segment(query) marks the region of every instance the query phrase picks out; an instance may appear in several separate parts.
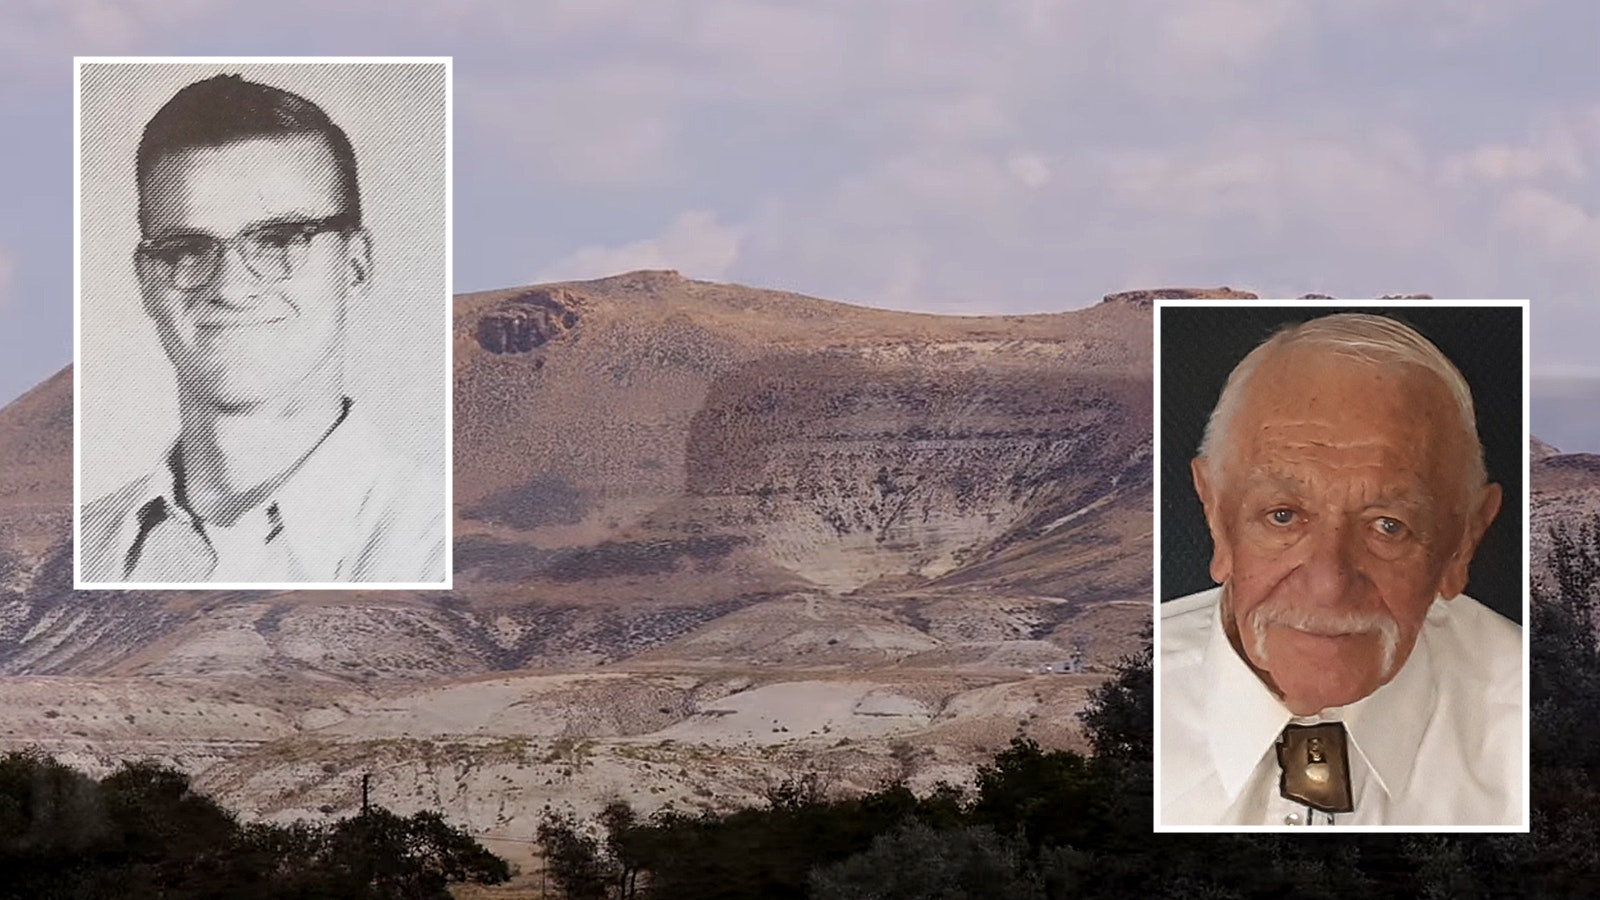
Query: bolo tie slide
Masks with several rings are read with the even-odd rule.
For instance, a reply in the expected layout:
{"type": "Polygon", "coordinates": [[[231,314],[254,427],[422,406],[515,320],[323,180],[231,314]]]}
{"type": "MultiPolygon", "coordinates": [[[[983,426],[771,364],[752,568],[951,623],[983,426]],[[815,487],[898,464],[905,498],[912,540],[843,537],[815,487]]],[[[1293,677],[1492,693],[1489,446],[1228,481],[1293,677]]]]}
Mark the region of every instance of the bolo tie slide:
{"type": "Polygon", "coordinates": [[[1279,786],[1281,796],[1326,814],[1343,813],[1354,812],[1349,766],[1347,734],[1342,722],[1326,722],[1313,725],[1287,725],[1276,742],[1277,757],[1281,772],[1279,786]]]}

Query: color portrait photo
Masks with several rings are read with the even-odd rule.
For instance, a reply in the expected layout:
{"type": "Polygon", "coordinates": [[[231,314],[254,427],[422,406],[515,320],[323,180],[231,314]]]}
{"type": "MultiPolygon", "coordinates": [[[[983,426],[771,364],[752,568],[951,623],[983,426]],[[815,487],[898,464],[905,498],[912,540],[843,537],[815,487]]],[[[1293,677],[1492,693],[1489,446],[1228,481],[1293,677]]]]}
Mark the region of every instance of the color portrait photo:
{"type": "Polygon", "coordinates": [[[1160,423],[1157,824],[1161,826],[1244,828],[1338,825],[1366,828],[1526,828],[1526,562],[1525,303],[1431,303],[1406,306],[1275,306],[1268,302],[1210,308],[1175,302],[1160,309],[1160,423]]]}

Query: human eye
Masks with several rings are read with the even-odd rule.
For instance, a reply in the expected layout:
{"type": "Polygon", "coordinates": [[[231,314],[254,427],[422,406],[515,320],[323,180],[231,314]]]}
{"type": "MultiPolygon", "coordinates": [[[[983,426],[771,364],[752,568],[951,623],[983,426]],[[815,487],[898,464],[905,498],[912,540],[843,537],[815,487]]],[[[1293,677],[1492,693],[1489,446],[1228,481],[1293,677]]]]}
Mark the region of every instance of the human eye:
{"type": "Polygon", "coordinates": [[[215,240],[205,235],[176,235],[149,242],[146,247],[147,253],[157,259],[170,264],[179,264],[190,263],[203,258],[211,252],[215,246],[215,240]]]}
{"type": "Polygon", "coordinates": [[[1278,507],[1267,512],[1266,519],[1270,524],[1281,527],[1285,527],[1294,524],[1297,520],[1298,516],[1295,510],[1284,507],[1278,507]]]}
{"type": "Polygon", "coordinates": [[[1397,518],[1390,516],[1379,516],[1373,520],[1372,527],[1380,536],[1390,539],[1397,539],[1405,537],[1410,531],[1404,522],[1397,518]]]}

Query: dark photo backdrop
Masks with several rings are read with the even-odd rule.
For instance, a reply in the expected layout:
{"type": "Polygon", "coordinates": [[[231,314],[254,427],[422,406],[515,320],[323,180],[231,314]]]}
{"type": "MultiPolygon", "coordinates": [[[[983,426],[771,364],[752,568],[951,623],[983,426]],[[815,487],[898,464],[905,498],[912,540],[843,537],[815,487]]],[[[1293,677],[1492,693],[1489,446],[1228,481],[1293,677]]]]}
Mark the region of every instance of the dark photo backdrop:
{"type": "Polygon", "coordinates": [[[1472,390],[1489,478],[1503,487],[1504,503],[1471,564],[1467,593],[1521,624],[1528,582],[1523,573],[1522,545],[1527,499],[1522,460],[1527,437],[1523,432],[1522,313],[1519,307],[1462,307],[1443,304],[1421,307],[1218,307],[1162,306],[1159,342],[1162,369],[1158,413],[1161,417],[1161,527],[1160,596],[1163,602],[1214,586],[1207,571],[1212,547],[1189,470],[1208,417],[1232,368],[1252,349],[1284,325],[1342,311],[1361,311],[1387,315],[1409,324],[1435,343],[1459,368],[1472,390]]]}

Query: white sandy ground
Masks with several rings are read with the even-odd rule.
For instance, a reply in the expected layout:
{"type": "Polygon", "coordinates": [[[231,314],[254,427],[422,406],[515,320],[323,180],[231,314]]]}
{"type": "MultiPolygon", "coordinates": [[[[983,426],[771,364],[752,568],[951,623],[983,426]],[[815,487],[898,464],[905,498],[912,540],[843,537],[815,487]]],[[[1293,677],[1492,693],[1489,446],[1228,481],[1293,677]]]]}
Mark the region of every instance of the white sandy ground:
{"type": "MultiPolygon", "coordinates": [[[[466,678],[367,682],[333,678],[327,659],[345,660],[354,651],[340,627],[363,619],[357,606],[282,616],[270,631],[278,648],[268,649],[257,626],[263,607],[242,604],[160,649],[153,665],[206,674],[111,678],[28,677],[7,679],[0,694],[0,750],[36,746],[99,776],[125,759],[153,758],[192,773],[198,786],[247,819],[286,821],[348,815],[359,808],[361,775],[371,773],[374,801],[402,814],[436,808],[515,862],[528,865],[536,826],[548,809],[567,809],[587,818],[611,799],[626,799],[647,814],[667,805],[689,811],[757,804],[782,780],[815,771],[837,791],[870,790],[898,777],[923,790],[940,780],[963,784],[1015,734],[1026,733],[1049,746],[1082,746],[1075,715],[1102,674],[1040,675],[1071,655],[1060,643],[1027,637],[1058,598],[993,598],[978,612],[967,598],[923,603],[923,631],[906,624],[895,607],[814,594],[800,594],[742,609],[614,667],[573,671],[532,671],[466,678]],[[240,674],[285,647],[320,665],[311,674],[240,674]]],[[[379,623],[396,658],[423,650],[411,642],[427,625],[379,623]]]]}
{"type": "Polygon", "coordinates": [[[627,799],[647,814],[667,804],[686,810],[757,804],[781,780],[814,771],[839,790],[870,790],[897,776],[925,789],[938,780],[969,783],[975,768],[1021,729],[1052,745],[1079,743],[1073,714],[1098,676],[1020,675],[1010,679],[889,668],[868,672],[811,674],[613,672],[522,675],[429,686],[378,697],[350,687],[272,679],[203,678],[157,679],[13,678],[0,693],[0,751],[38,746],[70,764],[102,776],[124,759],[153,758],[195,774],[197,786],[246,818],[282,821],[348,815],[360,806],[360,774],[373,774],[373,801],[402,813],[435,808],[525,866],[539,819],[550,808],[591,815],[612,798],[627,799]]]}

